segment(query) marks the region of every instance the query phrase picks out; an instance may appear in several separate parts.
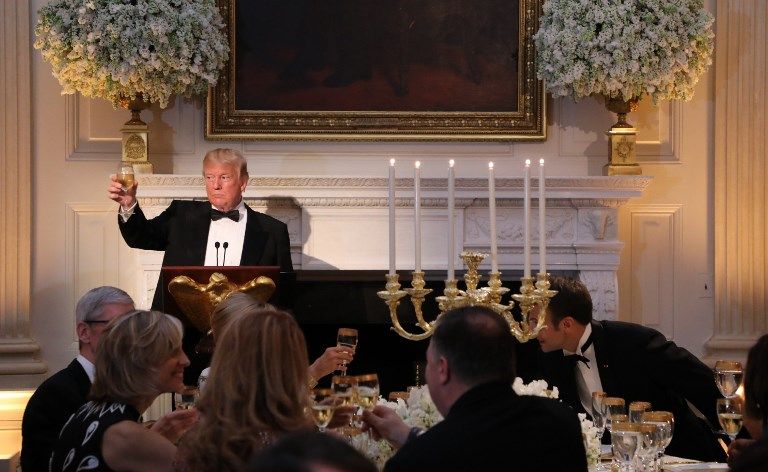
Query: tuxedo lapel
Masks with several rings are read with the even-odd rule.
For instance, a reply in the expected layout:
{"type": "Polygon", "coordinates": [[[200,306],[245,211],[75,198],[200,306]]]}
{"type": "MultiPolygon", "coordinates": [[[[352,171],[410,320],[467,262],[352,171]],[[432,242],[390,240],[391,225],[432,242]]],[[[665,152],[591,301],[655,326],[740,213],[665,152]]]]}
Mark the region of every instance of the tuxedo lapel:
{"type": "Polygon", "coordinates": [[[186,213],[186,230],[183,234],[186,241],[183,246],[186,250],[186,256],[188,261],[184,264],[199,266],[203,266],[205,262],[207,240],[211,221],[210,218],[210,212],[211,206],[209,202],[200,202],[193,207],[193,210],[186,213]]]}
{"type": "Polygon", "coordinates": [[[610,345],[607,341],[604,326],[600,321],[592,321],[593,344],[597,363],[599,371],[600,381],[604,391],[610,395],[615,394],[616,390],[615,380],[612,369],[612,351],[610,345]]]}
{"type": "Polygon", "coordinates": [[[268,238],[268,234],[262,230],[259,220],[259,215],[247,205],[245,206],[248,216],[240,265],[247,266],[251,266],[262,265],[261,261],[264,251],[264,247],[268,238]]]}

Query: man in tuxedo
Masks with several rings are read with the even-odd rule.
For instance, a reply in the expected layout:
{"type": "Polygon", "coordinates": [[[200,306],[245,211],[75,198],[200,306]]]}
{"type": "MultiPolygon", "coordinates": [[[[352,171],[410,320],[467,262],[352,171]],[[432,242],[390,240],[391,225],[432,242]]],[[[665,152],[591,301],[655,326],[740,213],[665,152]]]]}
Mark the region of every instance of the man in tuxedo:
{"type": "Polygon", "coordinates": [[[393,410],[381,405],[363,413],[364,421],[376,434],[399,446],[398,452],[385,464],[385,471],[439,470],[446,471],[502,470],[509,471],[587,471],[587,465],[580,424],[575,412],[554,399],[532,396],[518,396],[511,387],[514,376],[515,348],[509,327],[505,320],[490,309],[475,306],[456,309],[442,315],[428,347],[425,375],[431,397],[444,420],[424,432],[406,425],[393,410]]]}
{"type": "MultiPolygon", "coordinates": [[[[592,319],[592,303],[590,294],[584,284],[573,278],[555,277],[551,282],[551,289],[558,292],[550,301],[546,314],[546,328],[539,333],[538,338],[542,353],[539,359],[539,374],[552,385],[558,387],[561,399],[579,412],[592,413],[591,392],[604,391],[609,396],[624,398],[628,406],[631,401],[649,401],[653,409],[672,412],[675,420],[674,434],[666,454],[707,461],[725,461],[725,456],[711,425],[717,425],[716,399],[720,397],[712,371],[688,351],[669,341],[658,331],[637,324],[615,321],[597,321],[592,319]]],[[[537,318],[532,316],[531,323],[535,323],[537,318]]]]}
{"type": "Polygon", "coordinates": [[[128,294],[118,288],[107,286],[101,286],[88,291],[78,302],[76,309],[76,330],[79,341],[79,355],[65,368],[44,381],[31,396],[24,413],[22,423],[22,435],[21,466],[23,471],[39,471],[48,470],[48,462],[52,449],[61,429],[71,414],[84,404],[92,383],[94,374],[95,349],[108,322],[120,315],[134,309],[134,302],[128,294]]]}
{"type": "MultiPolygon", "coordinates": [[[[203,161],[203,174],[208,201],[173,201],[167,209],[153,219],[146,218],[136,198],[137,182],[125,190],[113,175],[108,190],[110,198],[120,204],[118,223],[123,238],[130,247],[143,249],[165,251],[162,266],[256,266],[260,265],[279,266],[284,273],[292,271],[289,236],[287,226],[277,219],[255,211],[245,205],[242,196],[248,182],[247,162],[241,153],[233,149],[218,148],[207,153],[203,161]]],[[[194,383],[201,370],[206,366],[207,360],[194,354],[194,348],[202,335],[190,326],[185,326],[184,349],[193,364],[185,370],[185,382],[194,383]]],[[[151,308],[163,311],[163,290],[159,279],[151,308]]]]}

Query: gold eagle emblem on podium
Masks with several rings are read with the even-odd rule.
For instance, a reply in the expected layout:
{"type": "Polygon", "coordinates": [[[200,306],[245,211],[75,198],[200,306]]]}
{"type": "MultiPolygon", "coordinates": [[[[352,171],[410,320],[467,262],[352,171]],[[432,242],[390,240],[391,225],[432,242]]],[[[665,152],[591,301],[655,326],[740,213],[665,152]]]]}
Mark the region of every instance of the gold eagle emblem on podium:
{"type": "Polygon", "coordinates": [[[276,290],[276,284],[270,277],[260,276],[241,285],[229,281],[225,275],[216,272],[211,275],[207,284],[201,284],[186,276],[178,276],[172,279],[168,286],[169,291],[175,300],[178,306],[192,325],[202,333],[207,333],[210,329],[210,318],[216,306],[233,292],[241,292],[249,295],[262,303],[266,303],[276,290]]]}

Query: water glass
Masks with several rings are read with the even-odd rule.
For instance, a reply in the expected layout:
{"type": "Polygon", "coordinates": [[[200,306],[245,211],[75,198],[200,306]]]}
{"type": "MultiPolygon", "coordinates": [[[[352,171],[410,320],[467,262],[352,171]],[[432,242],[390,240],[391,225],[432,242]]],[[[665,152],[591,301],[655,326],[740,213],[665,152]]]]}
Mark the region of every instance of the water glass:
{"type": "Polygon", "coordinates": [[[658,426],[654,424],[639,423],[640,440],[637,453],[637,470],[640,472],[657,472],[659,463],[658,460],[658,452],[661,441],[660,431],[658,426]]]}
{"type": "Polygon", "coordinates": [[[658,425],[660,441],[658,448],[658,456],[660,460],[671,441],[674,433],[674,417],[672,413],[667,411],[650,411],[642,413],[641,418],[642,423],[658,425]]]}
{"type": "Polygon", "coordinates": [[[605,405],[606,417],[606,427],[609,432],[613,431],[612,430],[611,420],[614,415],[620,415],[625,414],[625,401],[623,398],[615,397],[603,397],[603,404],[605,405]]]}
{"type": "Polygon", "coordinates": [[[635,423],[640,423],[642,413],[651,410],[651,403],[643,401],[635,401],[630,403],[629,408],[629,418],[630,422],[635,423]]]}
{"type": "Polygon", "coordinates": [[[743,377],[743,370],[742,365],[739,361],[718,360],[715,364],[714,373],[717,386],[723,396],[727,398],[732,398],[736,396],[738,390],[741,385],[743,377]]]}
{"type": "Polygon", "coordinates": [[[640,432],[639,425],[625,421],[613,421],[611,429],[611,440],[613,452],[613,456],[619,472],[634,472],[635,468],[636,455],[640,444],[640,432]]]}

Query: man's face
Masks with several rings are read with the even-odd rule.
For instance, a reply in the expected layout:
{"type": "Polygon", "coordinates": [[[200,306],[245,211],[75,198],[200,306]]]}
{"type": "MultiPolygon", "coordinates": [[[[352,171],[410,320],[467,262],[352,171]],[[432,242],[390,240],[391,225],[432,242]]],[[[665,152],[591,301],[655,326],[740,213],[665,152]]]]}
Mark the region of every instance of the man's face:
{"type": "Polygon", "coordinates": [[[240,203],[247,184],[247,178],[239,176],[239,169],[232,165],[213,162],[208,162],[204,167],[203,174],[208,198],[212,205],[222,211],[229,211],[233,209],[240,203]]]}
{"type": "Polygon", "coordinates": [[[133,304],[111,304],[103,306],[101,314],[94,319],[78,323],[77,331],[80,342],[80,351],[83,356],[93,362],[94,353],[107,324],[113,319],[134,309],[133,304]]]}
{"type": "MultiPolygon", "coordinates": [[[[562,320],[558,323],[554,323],[550,311],[547,309],[545,321],[545,325],[538,334],[537,339],[543,352],[550,352],[562,349],[565,345],[566,335],[561,326],[562,320]]],[[[529,319],[531,326],[535,326],[538,320],[536,315],[532,315],[529,319]]]]}

